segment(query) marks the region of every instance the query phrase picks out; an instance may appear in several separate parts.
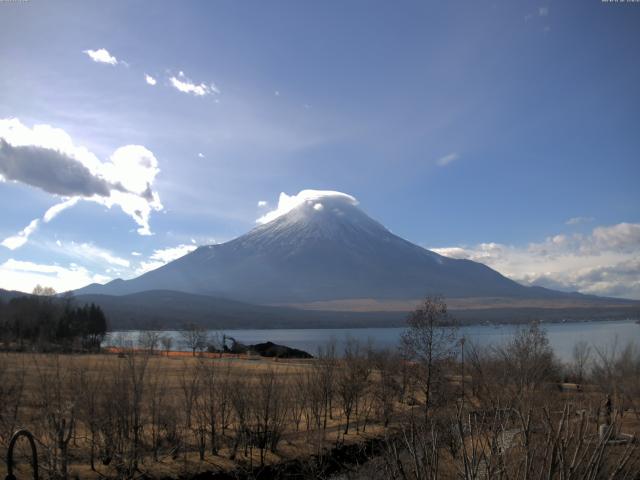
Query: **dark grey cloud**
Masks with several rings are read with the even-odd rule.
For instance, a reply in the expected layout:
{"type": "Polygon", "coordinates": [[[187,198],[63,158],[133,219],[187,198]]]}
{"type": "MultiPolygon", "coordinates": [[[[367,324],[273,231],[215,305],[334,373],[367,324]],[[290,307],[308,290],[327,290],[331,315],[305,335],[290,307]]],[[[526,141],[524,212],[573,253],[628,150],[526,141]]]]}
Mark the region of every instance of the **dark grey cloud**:
{"type": "Polygon", "coordinates": [[[69,197],[91,197],[95,195],[109,198],[111,190],[127,191],[122,185],[112,183],[94,174],[84,165],[75,159],[56,150],[35,146],[13,146],[0,137],[0,174],[7,180],[19,182],[39,188],[49,193],[69,197]]]}

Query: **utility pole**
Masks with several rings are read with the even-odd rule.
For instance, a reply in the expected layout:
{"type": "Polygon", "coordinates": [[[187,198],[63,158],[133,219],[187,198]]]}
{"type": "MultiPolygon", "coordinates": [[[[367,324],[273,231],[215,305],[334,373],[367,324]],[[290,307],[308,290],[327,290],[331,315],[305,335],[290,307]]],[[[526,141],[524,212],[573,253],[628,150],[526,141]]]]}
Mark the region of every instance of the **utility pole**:
{"type": "Polygon", "coordinates": [[[461,349],[461,390],[462,402],[464,402],[465,393],[464,384],[465,380],[464,363],[464,348],[465,342],[466,340],[464,336],[460,339],[461,349]]]}

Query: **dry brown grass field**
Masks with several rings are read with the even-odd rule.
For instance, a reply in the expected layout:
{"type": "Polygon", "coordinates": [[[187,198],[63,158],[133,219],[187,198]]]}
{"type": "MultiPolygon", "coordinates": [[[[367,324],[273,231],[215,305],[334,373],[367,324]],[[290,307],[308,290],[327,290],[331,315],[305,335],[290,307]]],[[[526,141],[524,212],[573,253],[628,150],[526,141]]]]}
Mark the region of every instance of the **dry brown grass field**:
{"type": "MultiPolygon", "coordinates": [[[[433,358],[429,364],[397,352],[376,352],[352,342],[340,355],[328,347],[316,360],[266,359],[260,357],[133,350],[88,354],[0,353],[0,442],[3,456],[12,432],[21,426],[30,429],[37,440],[41,478],[189,478],[207,472],[208,477],[226,472],[236,478],[328,478],[340,471],[343,478],[398,479],[640,479],[640,451],[636,440],[640,434],[640,377],[634,375],[639,363],[631,353],[593,360],[588,378],[576,365],[557,366],[537,329],[531,329],[503,350],[470,350],[464,364],[454,357],[433,358]],[[295,463],[294,476],[288,471],[268,470],[269,466],[295,463]]],[[[17,478],[31,478],[26,442],[20,441],[15,458],[17,478]]],[[[0,468],[0,477],[7,475],[4,463],[0,468]]]]}
{"type": "MultiPolygon", "coordinates": [[[[159,478],[209,471],[228,471],[306,457],[338,444],[348,444],[379,435],[382,431],[371,399],[357,401],[361,410],[351,414],[349,432],[345,434],[345,416],[337,399],[331,399],[325,416],[323,393],[317,377],[321,375],[318,361],[270,359],[212,354],[191,355],[180,352],[149,354],[137,352],[116,354],[68,355],[0,353],[1,372],[6,400],[2,414],[2,440],[5,447],[11,431],[19,427],[29,428],[38,440],[41,472],[61,470],[62,450],[67,449],[67,475],[72,478],[124,477],[129,475],[127,462],[134,462],[137,473],[159,478]],[[249,440],[238,438],[246,435],[269,436],[271,431],[278,435],[277,448],[261,444],[260,437],[249,440]],[[68,445],[62,449],[57,443],[59,437],[69,431],[68,445]],[[211,443],[212,424],[218,429],[214,454],[211,443]],[[94,470],[90,468],[91,443],[94,447],[94,470]]],[[[16,462],[17,471],[26,476],[29,469],[26,443],[18,445],[16,462]]],[[[0,476],[7,475],[4,463],[0,468],[0,476]]]]}

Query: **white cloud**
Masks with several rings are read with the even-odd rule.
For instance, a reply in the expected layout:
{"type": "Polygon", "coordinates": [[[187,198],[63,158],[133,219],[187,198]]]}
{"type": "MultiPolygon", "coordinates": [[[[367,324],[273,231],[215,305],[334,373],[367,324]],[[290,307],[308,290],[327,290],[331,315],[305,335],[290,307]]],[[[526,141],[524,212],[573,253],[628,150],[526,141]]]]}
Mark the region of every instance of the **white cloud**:
{"type": "Polygon", "coordinates": [[[140,266],[136,269],[136,274],[139,275],[160,267],[189,253],[193,251],[197,248],[197,245],[189,244],[182,244],[175,247],[171,247],[163,249],[156,249],[149,258],[148,261],[144,261],[140,262],[140,266]]]}
{"type": "Polygon", "coordinates": [[[460,157],[457,153],[451,153],[449,154],[444,156],[436,160],[437,165],[442,167],[446,166],[455,161],[460,157]]]}
{"type": "Polygon", "coordinates": [[[313,209],[317,211],[321,211],[325,208],[324,207],[322,203],[316,203],[313,205],[313,209]]]}
{"type": "Polygon", "coordinates": [[[484,263],[512,279],[528,285],[536,285],[569,291],[578,291],[583,293],[640,299],[640,224],[622,223],[610,226],[600,226],[593,229],[589,235],[573,234],[560,234],[549,237],[541,242],[535,242],[520,246],[508,245],[497,243],[483,243],[469,247],[462,246],[431,249],[436,252],[449,257],[468,259],[484,263]]]}
{"type": "Polygon", "coordinates": [[[268,202],[264,200],[259,200],[261,201],[258,201],[257,205],[259,208],[263,208],[267,207],[268,203],[268,202]]]}
{"type": "MultiPolygon", "coordinates": [[[[115,276],[132,275],[134,271],[130,260],[119,256],[111,251],[91,243],[81,242],[64,242],[59,240],[40,245],[56,255],[65,257],[71,262],[65,265],[56,263],[52,264],[41,264],[13,259],[0,266],[0,288],[16,289],[29,292],[37,284],[51,286],[60,292],[78,288],[94,282],[103,283],[110,280],[115,276]]],[[[170,257],[172,252],[158,251],[153,254],[153,260],[165,260],[170,257]]]]}
{"type": "Polygon", "coordinates": [[[594,217],[589,217],[579,216],[577,217],[573,217],[568,219],[565,223],[567,225],[578,225],[588,223],[590,223],[594,221],[594,217]]]}
{"type": "Polygon", "coordinates": [[[45,213],[42,219],[47,223],[54,219],[56,217],[63,211],[73,206],[78,202],[79,198],[77,197],[73,197],[69,199],[55,205],[49,208],[45,213]]]}
{"type": "Polygon", "coordinates": [[[62,266],[54,264],[40,264],[32,262],[9,259],[0,265],[0,288],[30,292],[37,285],[49,286],[60,292],[76,289],[91,283],[105,283],[112,279],[107,276],[91,273],[85,268],[72,263],[67,266],[62,266]]]}
{"type": "Polygon", "coordinates": [[[439,247],[437,248],[430,248],[430,250],[447,257],[457,259],[471,259],[474,255],[474,250],[468,249],[461,247],[439,247]]]}
{"type": "Polygon", "coordinates": [[[158,261],[141,261],[139,267],[135,270],[136,275],[141,275],[148,272],[156,269],[161,267],[166,264],[162,262],[158,261]]]}
{"type": "Polygon", "coordinates": [[[157,260],[162,262],[167,263],[183,256],[191,252],[197,248],[197,246],[190,244],[182,244],[175,247],[171,247],[163,249],[156,249],[150,257],[151,260],[157,260]]]}
{"type": "Polygon", "coordinates": [[[129,260],[119,257],[110,251],[97,246],[92,243],[78,243],[73,241],[68,243],[60,243],[57,250],[69,257],[80,260],[84,263],[91,263],[103,266],[107,265],[120,267],[129,268],[130,264],[129,260]]]}
{"type": "Polygon", "coordinates": [[[156,177],[159,172],[158,163],[152,152],[140,145],[127,145],[116,149],[107,161],[102,162],[91,152],[83,147],[76,146],[69,135],[62,130],[48,125],[36,125],[30,128],[15,119],[0,119],[0,175],[4,180],[25,184],[45,191],[57,197],[62,197],[63,201],[49,209],[44,215],[44,221],[49,222],[62,211],[74,205],[80,200],[96,202],[109,207],[118,206],[138,224],[138,234],[150,235],[149,219],[151,211],[163,209],[158,195],[152,188],[156,177]]]}
{"type": "Polygon", "coordinates": [[[137,257],[143,255],[139,252],[133,251],[131,253],[132,256],[136,256],[137,257]]]}
{"type": "Polygon", "coordinates": [[[202,153],[198,153],[198,157],[201,158],[205,158],[204,154],[202,153]]]}
{"type": "Polygon", "coordinates": [[[197,84],[193,82],[181,71],[177,76],[171,76],[169,80],[172,86],[181,92],[195,95],[196,96],[203,96],[213,94],[220,94],[220,91],[214,83],[208,85],[204,83],[197,84]]]}
{"type": "Polygon", "coordinates": [[[157,84],[157,80],[152,76],[151,75],[145,74],[145,79],[146,83],[152,86],[154,86],[157,84]]]}
{"type": "Polygon", "coordinates": [[[593,230],[592,237],[593,249],[613,250],[630,253],[637,252],[640,248],[640,224],[622,223],[616,225],[607,227],[598,227],[593,230]]]}
{"type": "Polygon", "coordinates": [[[358,201],[352,196],[341,192],[334,191],[302,190],[296,195],[290,196],[283,192],[280,195],[277,208],[268,212],[256,220],[257,223],[262,224],[267,223],[287,213],[300,205],[305,203],[314,204],[318,201],[324,198],[338,198],[353,205],[357,205],[358,201]]]}
{"type": "Polygon", "coordinates": [[[39,223],[39,219],[35,219],[30,222],[28,226],[26,227],[16,235],[5,238],[0,244],[5,247],[11,250],[14,250],[22,246],[27,242],[30,235],[35,232],[38,227],[39,223]]]}
{"type": "Polygon", "coordinates": [[[118,61],[115,56],[111,55],[106,49],[102,48],[97,50],[93,50],[89,49],[82,52],[86,54],[95,62],[109,64],[112,65],[117,65],[118,61]]]}

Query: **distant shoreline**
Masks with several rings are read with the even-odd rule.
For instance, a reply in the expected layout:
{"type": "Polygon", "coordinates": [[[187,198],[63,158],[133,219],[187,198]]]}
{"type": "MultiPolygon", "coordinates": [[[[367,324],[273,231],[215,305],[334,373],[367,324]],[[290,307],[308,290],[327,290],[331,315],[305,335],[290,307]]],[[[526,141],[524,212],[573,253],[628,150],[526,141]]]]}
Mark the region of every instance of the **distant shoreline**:
{"type": "MultiPolygon", "coordinates": [[[[405,328],[404,321],[402,324],[394,325],[355,325],[337,326],[333,325],[321,326],[298,326],[284,327],[280,326],[270,327],[211,327],[203,325],[204,330],[213,331],[247,331],[258,330],[262,331],[295,330],[344,330],[391,329],[405,328]]],[[[602,319],[600,318],[556,320],[541,320],[531,319],[530,321],[512,322],[481,322],[457,323],[457,327],[471,327],[475,326],[486,327],[494,327],[511,326],[515,327],[528,324],[532,322],[538,322],[543,325],[548,324],[554,325],[559,324],[598,323],[617,322],[632,322],[636,323],[640,321],[640,316],[636,317],[602,319]]],[[[169,327],[153,328],[123,328],[111,329],[107,331],[108,334],[124,332],[153,331],[174,332],[180,332],[182,328],[169,327]]]]}

